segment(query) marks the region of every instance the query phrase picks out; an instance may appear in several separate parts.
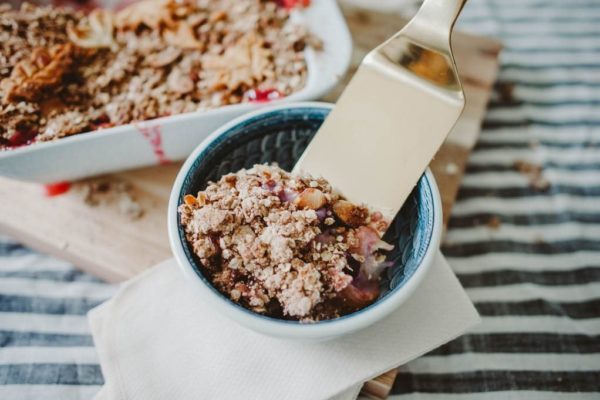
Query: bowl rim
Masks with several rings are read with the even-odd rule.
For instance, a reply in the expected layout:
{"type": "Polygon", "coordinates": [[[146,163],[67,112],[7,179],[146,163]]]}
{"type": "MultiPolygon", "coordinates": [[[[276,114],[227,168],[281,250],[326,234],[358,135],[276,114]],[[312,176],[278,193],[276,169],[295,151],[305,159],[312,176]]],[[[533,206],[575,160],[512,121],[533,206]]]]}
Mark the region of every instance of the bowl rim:
{"type": "Polygon", "coordinates": [[[321,102],[299,102],[274,105],[261,108],[238,117],[221,126],[196,147],[181,167],[173,184],[168,205],[168,233],[170,245],[175,258],[187,281],[195,282],[196,293],[203,299],[208,301],[233,320],[254,330],[273,336],[297,339],[321,339],[353,332],[366,327],[388,315],[410,297],[423,280],[431,265],[439,247],[442,228],[442,210],[440,194],[433,176],[429,168],[424,172],[433,200],[433,223],[430,240],[420,265],[402,286],[367,308],[340,318],[308,324],[265,317],[236,305],[199,277],[195,268],[184,251],[184,244],[179,235],[179,226],[178,209],[181,190],[186,178],[197,159],[217,143],[221,136],[235,127],[257,117],[281,110],[306,108],[333,109],[333,104],[321,102]]]}

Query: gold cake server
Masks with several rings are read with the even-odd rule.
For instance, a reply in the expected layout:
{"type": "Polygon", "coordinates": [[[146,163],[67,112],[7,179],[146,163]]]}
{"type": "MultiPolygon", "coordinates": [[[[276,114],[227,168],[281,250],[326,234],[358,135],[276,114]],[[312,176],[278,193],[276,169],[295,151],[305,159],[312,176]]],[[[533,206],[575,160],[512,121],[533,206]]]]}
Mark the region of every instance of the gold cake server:
{"type": "Polygon", "coordinates": [[[389,219],[395,216],[461,114],[465,103],[463,90],[458,76],[450,42],[453,26],[466,0],[425,0],[415,17],[397,34],[367,54],[353,78],[295,166],[293,172],[325,177],[342,194],[352,202],[365,204],[384,213],[389,219]]]}

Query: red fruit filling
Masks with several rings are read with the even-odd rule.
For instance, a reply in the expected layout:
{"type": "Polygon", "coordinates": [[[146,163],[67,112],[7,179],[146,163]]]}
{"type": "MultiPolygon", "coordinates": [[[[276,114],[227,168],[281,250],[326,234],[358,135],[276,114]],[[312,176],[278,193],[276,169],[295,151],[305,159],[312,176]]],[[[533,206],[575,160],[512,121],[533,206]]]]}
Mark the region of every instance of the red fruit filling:
{"type": "Polygon", "coordinates": [[[252,102],[266,102],[278,99],[284,96],[277,90],[275,89],[260,90],[262,89],[252,89],[247,92],[248,99],[252,102]]]}
{"type": "Polygon", "coordinates": [[[33,143],[38,132],[31,130],[27,131],[18,131],[8,138],[8,147],[19,147],[33,143]]]}
{"type": "Polygon", "coordinates": [[[68,192],[71,186],[70,182],[62,181],[64,182],[58,182],[44,185],[45,193],[47,196],[51,197],[60,195],[65,193],[68,192]]]}
{"type": "Polygon", "coordinates": [[[278,0],[278,4],[282,7],[286,8],[287,9],[292,9],[297,7],[301,7],[304,8],[310,6],[311,1],[309,0],[278,0]]]}

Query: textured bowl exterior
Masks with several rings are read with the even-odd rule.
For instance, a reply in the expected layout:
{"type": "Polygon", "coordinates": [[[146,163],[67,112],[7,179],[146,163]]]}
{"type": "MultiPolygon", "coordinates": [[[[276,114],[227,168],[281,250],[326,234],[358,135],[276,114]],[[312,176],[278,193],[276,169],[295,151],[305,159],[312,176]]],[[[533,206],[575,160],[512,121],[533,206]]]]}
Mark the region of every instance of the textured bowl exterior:
{"type": "Polygon", "coordinates": [[[337,319],[309,324],[280,320],[254,313],[229,300],[220,293],[203,274],[201,264],[186,241],[183,229],[176,211],[185,194],[194,193],[204,189],[208,181],[215,181],[225,174],[260,163],[277,162],[282,168],[290,171],[331,109],[331,105],[320,103],[299,103],[274,107],[245,115],[227,124],[215,132],[193,152],[181,169],[172,191],[169,207],[169,236],[174,254],[185,275],[198,288],[197,292],[204,299],[210,301],[223,312],[240,323],[254,330],[277,337],[310,340],[322,340],[350,333],[368,326],[392,312],[410,296],[425,274],[439,245],[439,238],[441,230],[441,207],[438,190],[432,175],[429,171],[424,174],[386,233],[385,239],[396,246],[387,257],[393,264],[382,278],[380,299],[368,307],[337,319]]]}

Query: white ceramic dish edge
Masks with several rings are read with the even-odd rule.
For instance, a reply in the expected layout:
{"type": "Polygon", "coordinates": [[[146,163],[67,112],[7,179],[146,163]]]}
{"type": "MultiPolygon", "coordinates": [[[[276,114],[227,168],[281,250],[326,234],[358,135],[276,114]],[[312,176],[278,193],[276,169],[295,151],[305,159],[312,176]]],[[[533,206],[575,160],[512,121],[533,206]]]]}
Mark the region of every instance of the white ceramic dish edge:
{"type": "Polygon", "coordinates": [[[208,301],[218,310],[233,320],[246,327],[260,333],[279,338],[307,341],[327,340],[355,332],[373,324],[390,314],[412,295],[422,281],[432,263],[439,248],[443,222],[440,194],[431,171],[427,169],[426,174],[432,185],[434,205],[434,213],[433,234],[421,265],[410,279],[404,286],[378,303],[376,307],[349,317],[320,324],[291,324],[280,321],[258,317],[235,306],[223,296],[218,295],[199,278],[186,256],[178,232],[178,217],[177,210],[180,192],[186,175],[196,158],[215,140],[222,134],[234,126],[247,119],[274,110],[297,107],[324,107],[331,108],[332,104],[316,102],[306,102],[284,105],[277,105],[250,112],[227,123],[215,131],[194,150],[182,166],[173,185],[168,206],[168,234],[171,248],[176,260],[186,279],[195,289],[200,300],[208,301]]]}
{"type": "MultiPolygon", "coordinates": [[[[216,109],[160,118],[135,124],[124,125],[100,131],[86,133],[50,142],[40,143],[16,149],[0,152],[0,176],[43,183],[77,179],[122,170],[180,160],[188,156],[191,150],[214,130],[229,120],[252,110],[266,105],[258,103],[237,104],[216,109]]],[[[318,99],[331,90],[341,79],[349,67],[352,51],[352,41],[347,25],[335,0],[313,0],[310,7],[301,11],[295,11],[292,16],[294,20],[305,23],[309,30],[324,42],[324,50],[320,52],[307,50],[308,75],[307,84],[302,90],[287,97],[270,103],[274,104],[318,99]]]]}

